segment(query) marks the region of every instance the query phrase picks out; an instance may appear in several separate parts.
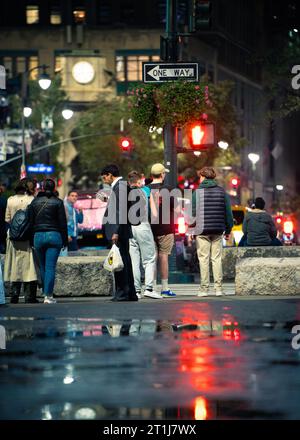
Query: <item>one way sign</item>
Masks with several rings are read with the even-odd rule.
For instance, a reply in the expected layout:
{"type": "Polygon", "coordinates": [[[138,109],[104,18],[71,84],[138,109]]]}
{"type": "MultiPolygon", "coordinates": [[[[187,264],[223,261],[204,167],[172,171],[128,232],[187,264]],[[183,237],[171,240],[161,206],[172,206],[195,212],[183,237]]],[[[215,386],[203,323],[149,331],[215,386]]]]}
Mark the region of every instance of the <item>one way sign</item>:
{"type": "Polygon", "coordinates": [[[182,79],[190,81],[199,81],[199,67],[198,63],[177,63],[173,64],[169,63],[152,63],[143,63],[143,82],[146,83],[173,81],[182,79]]]}

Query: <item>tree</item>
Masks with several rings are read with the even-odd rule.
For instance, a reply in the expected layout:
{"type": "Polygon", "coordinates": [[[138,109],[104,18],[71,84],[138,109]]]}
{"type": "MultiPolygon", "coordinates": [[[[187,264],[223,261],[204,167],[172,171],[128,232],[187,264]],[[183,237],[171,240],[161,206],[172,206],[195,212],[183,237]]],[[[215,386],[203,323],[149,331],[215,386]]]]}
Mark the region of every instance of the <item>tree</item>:
{"type": "Polygon", "coordinates": [[[123,98],[115,98],[109,101],[101,99],[89,109],[83,112],[72,135],[77,136],[95,133],[95,136],[82,139],[74,142],[79,154],[78,156],[75,173],[75,184],[85,174],[87,182],[86,186],[95,186],[99,179],[99,173],[104,166],[109,163],[116,163],[125,177],[130,170],[136,169],[147,174],[149,173],[151,164],[163,161],[163,146],[161,133],[154,131],[151,133],[145,128],[133,123],[128,122],[130,115],[127,104],[123,98]],[[120,146],[120,139],[125,136],[132,140],[133,147],[129,154],[122,154],[120,146]],[[120,121],[123,117],[125,130],[122,134],[120,131],[120,121]]]}

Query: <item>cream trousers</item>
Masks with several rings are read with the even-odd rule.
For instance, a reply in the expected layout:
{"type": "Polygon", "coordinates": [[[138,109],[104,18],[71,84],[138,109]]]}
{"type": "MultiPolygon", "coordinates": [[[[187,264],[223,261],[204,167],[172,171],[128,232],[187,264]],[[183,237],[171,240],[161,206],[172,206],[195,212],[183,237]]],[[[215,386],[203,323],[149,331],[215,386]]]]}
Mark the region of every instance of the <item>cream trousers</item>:
{"type": "Polygon", "coordinates": [[[197,253],[199,261],[201,279],[201,283],[200,287],[201,291],[208,291],[210,282],[210,270],[209,265],[211,260],[214,280],[214,286],[216,291],[222,291],[222,279],[223,275],[222,270],[222,256],[223,242],[222,244],[223,236],[221,235],[210,235],[206,236],[202,235],[198,235],[196,238],[197,253]]]}

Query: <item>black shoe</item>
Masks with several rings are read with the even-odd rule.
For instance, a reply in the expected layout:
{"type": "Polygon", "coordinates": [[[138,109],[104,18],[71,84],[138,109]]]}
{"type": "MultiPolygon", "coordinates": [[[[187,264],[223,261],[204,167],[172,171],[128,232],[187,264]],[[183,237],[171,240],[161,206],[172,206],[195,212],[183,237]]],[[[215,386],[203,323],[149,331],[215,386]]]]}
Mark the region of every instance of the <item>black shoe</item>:
{"type": "Polygon", "coordinates": [[[130,299],[126,297],[114,297],[109,301],[117,302],[126,301],[130,301],[130,299]]]}
{"type": "Polygon", "coordinates": [[[19,301],[19,297],[17,296],[12,296],[10,299],[10,303],[15,304],[17,304],[19,301]]]}
{"type": "Polygon", "coordinates": [[[129,299],[129,301],[138,301],[139,300],[137,296],[134,297],[129,299]]]}
{"type": "Polygon", "coordinates": [[[25,299],[25,303],[36,304],[41,303],[35,298],[27,298],[29,299],[25,299]]]}

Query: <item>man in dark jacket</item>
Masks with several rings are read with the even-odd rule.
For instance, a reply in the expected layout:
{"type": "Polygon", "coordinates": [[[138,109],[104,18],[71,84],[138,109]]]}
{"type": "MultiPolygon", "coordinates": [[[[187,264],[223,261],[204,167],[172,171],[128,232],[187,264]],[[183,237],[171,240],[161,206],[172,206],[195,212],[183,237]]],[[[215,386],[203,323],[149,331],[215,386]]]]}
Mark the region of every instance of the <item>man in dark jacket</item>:
{"type": "Polygon", "coordinates": [[[265,201],[261,197],[255,198],[254,208],[246,214],[243,224],[243,229],[244,235],[246,242],[246,246],[280,246],[283,244],[276,238],[277,232],[275,224],[270,214],[267,213],[264,209],[265,205],[265,201]]]}
{"type": "Polygon", "coordinates": [[[198,296],[203,297],[208,296],[209,292],[210,273],[209,272],[209,264],[211,259],[213,272],[215,292],[216,296],[222,296],[222,262],[223,234],[225,231],[225,239],[228,239],[233,225],[233,218],[229,196],[226,193],[223,188],[220,187],[215,180],[216,175],[215,170],[211,167],[205,167],[200,170],[200,184],[198,189],[194,192],[192,201],[193,207],[193,215],[196,220],[196,224],[194,232],[196,236],[196,243],[201,275],[201,284],[198,296]]]}
{"type": "Polygon", "coordinates": [[[115,283],[115,293],[112,301],[138,301],[135,289],[131,260],[129,250],[129,240],[132,236],[131,226],[128,220],[128,196],[130,189],[126,181],[120,175],[119,169],[116,165],[112,164],[105,167],[101,172],[102,179],[104,184],[109,184],[112,190],[109,199],[106,211],[104,217],[105,231],[107,239],[113,244],[118,245],[124,266],[123,270],[114,273],[115,283]]]}

